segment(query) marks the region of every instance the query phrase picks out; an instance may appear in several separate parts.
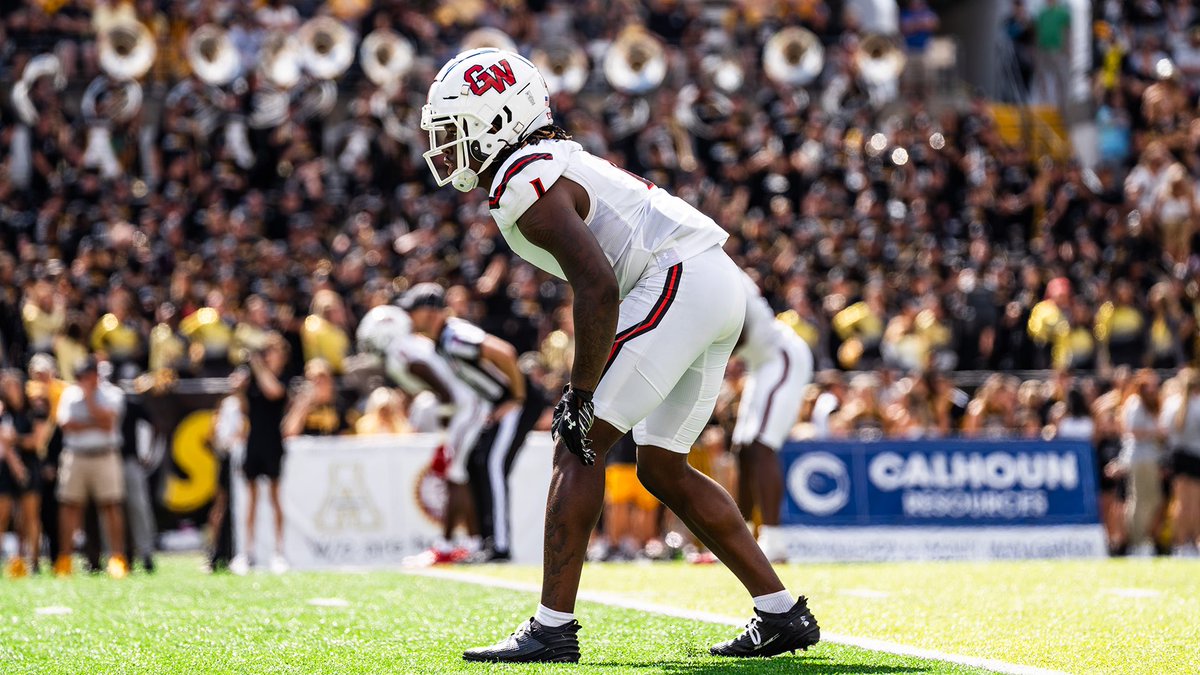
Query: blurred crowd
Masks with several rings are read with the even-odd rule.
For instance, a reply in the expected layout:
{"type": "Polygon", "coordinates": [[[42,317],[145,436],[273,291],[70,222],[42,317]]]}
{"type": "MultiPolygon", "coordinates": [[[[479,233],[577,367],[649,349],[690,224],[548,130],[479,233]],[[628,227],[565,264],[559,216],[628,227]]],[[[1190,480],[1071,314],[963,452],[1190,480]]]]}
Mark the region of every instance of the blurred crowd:
{"type": "MultiPolygon", "coordinates": [[[[25,127],[8,107],[0,113],[0,138],[8,151],[0,189],[5,254],[0,259],[3,361],[18,368],[39,351],[69,362],[94,349],[120,363],[119,376],[167,367],[186,374],[224,375],[272,330],[294,346],[291,374],[318,355],[340,373],[357,317],[415,282],[440,280],[461,313],[540,359],[555,378],[570,334],[563,285],[510,256],[479,196],[433,190],[419,154],[426,143],[417,121],[426,81],[471,27],[500,26],[525,49],[570,34],[596,58],[633,16],[666,42],[672,67],[666,84],[643,100],[613,92],[596,66],[582,92],[555,96],[558,119],[588,148],[696,203],[732,233],[729,248],[760,282],[769,300],[815,348],[820,369],[922,371],[1177,367],[1194,361],[1197,352],[1195,254],[1200,133],[1194,101],[1200,79],[1193,56],[1200,39],[1190,3],[1170,3],[1156,18],[1107,2],[1097,29],[1094,87],[1104,146],[1115,148],[1095,170],[1031,155],[1027,147],[1005,145],[983,99],[941,107],[907,89],[893,105],[873,106],[853,75],[857,16],[833,2],[741,3],[716,12],[702,3],[380,3],[352,25],[361,34],[388,25],[414,43],[420,58],[383,111],[371,102],[378,89],[352,67],[342,84],[339,108],[329,117],[307,116],[299,104],[275,127],[226,133],[253,108],[262,80],[249,68],[242,86],[225,88],[215,112],[177,83],[191,83],[180,48],[189,29],[209,20],[228,26],[248,55],[274,27],[296,28],[316,3],[138,2],[130,9],[155,32],[160,55],[144,84],[146,103],[130,121],[107,123],[116,171],[87,152],[90,126],[75,108],[79,93],[60,95],[45,77],[32,89],[37,121],[25,127]],[[813,85],[783,88],[760,75],[761,46],[780,26],[808,25],[825,44],[825,67],[813,85]],[[707,83],[702,55],[727,55],[745,65],[742,89],[732,97],[707,83]]],[[[14,80],[32,55],[54,51],[75,83],[99,73],[89,3],[28,3],[5,13],[0,79],[14,80]]],[[[1008,31],[1022,45],[1037,23],[1018,3],[1008,31]]]]}
{"type": "MultiPolygon", "coordinates": [[[[451,309],[515,345],[536,382],[553,392],[569,373],[573,337],[566,285],[513,257],[488,215],[483,195],[432,189],[418,117],[427,84],[469,31],[482,26],[502,29],[526,52],[552,41],[582,46],[593,63],[583,89],[553,98],[557,119],[583,146],[693,202],[732,234],[727,250],[756,278],[774,309],[813,347],[821,377],[803,413],[798,435],[1054,434],[1064,416],[1085,417],[1072,393],[1095,415],[1097,437],[1122,433],[1104,402],[1119,399],[1131,368],[1179,369],[1200,357],[1200,187],[1200,14],[1190,1],[1096,3],[1090,87],[1102,159],[1094,168],[1034,155],[1029,145],[1005,143],[984,97],[937,98],[919,77],[892,102],[878,100],[857,76],[854,56],[868,33],[854,3],[825,0],[702,2],[697,0],[597,1],[380,0],[347,18],[359,37],[386,26],[413,43],[418,58],[393,92],[380,91],[355,65],[338,81],[339,103],[330,115],[315,113],[298,97],[267,127],[250,124],[268,88],[255,68],[218,90],[199,86],[182,51],[189,33],[204,22],[226,26],[246,64],[274,30],[293,32],[325,3],[215,0],[0,0],[0,82],[13,83],[37,54],[55,53],[69,85],[61,92],[45,77],[29,89],[35,119],[24,121],[6,104],[0,113],[0,361],[21,386],[33,386],[33,359],[67,383],[89,353],[112,364],[114,381],[151,372],[157,383],[192,376],[224,377],[280,341],[280,378],[339,376],[354,353],[353,330],[362,314],[420,281],[441,282],[451,309]],[[140,109],[126,120],[112,117],[116,103],[102,98],[97,118],[79,112],[83,87],[101,72],[95,31],[107,21],[130,14],[148,26],[159,49],[140,109]],[[620,94],[607,84],[599,64],[608,46],[630,24],[642,25],[667,46],[668,80],[645,98],[620,94]],[[764,77],[760,63],[765,41],[789,24],[808,27],[824,45],[824,68],[807,87],[785,87],[764,77]],[[732,95],[716,87],[705,57],[712,54],[742,65],[743,83],[732,95]],[[996,371],[976,391],[958,387],[955,371],[996,371]],[[1060,375],[1021,382],[1006,372],[1043,369],[1060,375]]],[[[1079,17],[1028,9],[1019,0],[1001,26],[1031,87],[1079,17]]],[[[296,424],[307,433],[407,429],[408,400],[387,389],[326,403],[332,412],[296,424]]],[[[899,29],[914,64],[939,25],[923,1],[900,0],[899,29]]],[[[738,369],[733,368],[726,400],[737,400],[738,369]]]]}

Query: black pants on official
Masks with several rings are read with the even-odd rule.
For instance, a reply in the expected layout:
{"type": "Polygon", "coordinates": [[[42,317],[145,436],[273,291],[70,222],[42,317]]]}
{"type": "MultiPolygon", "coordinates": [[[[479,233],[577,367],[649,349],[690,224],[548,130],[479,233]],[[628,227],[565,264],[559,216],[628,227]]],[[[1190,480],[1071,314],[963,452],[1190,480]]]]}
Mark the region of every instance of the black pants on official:
{"type": "Polygon", "coordinates": [[[224,508],[224,512],[220,514],[220,524],[217,530],[213,535],[213,542],[209,558],[211,569],[227,568],[234,554],[233,547],[233,511],[231,502],[232,464],[230,457],[226,454],[219,457],[220,464],[217,491],[224,499],[218,499],[212,508],[224,508]]]}
{"type": "Polygon", "coordinates": [[[533,387],[529,387],[525,404],[484,429],[468,458],[468,481],[478,518],[481,534],[490,550],[500,557],[509,556],[511,544],[510,512],[511,504],[508,480],[518,453],[523,445],[526,437],[546,408],[545,398],[533,387]]]}

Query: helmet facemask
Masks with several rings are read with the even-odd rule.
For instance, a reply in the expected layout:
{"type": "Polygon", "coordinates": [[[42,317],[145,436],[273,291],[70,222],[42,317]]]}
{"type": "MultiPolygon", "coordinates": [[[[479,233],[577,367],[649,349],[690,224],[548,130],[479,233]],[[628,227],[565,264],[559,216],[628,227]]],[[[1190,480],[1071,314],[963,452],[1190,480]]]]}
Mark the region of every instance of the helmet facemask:
{"type": "Polygon", "coordinates": [[[452,114],[434,114],[431,106],[425,105],[422,111],[422,129],[428,130],[430,149],[423,154],[439,188],[451,183],[458,191],[469,192],[478,186],[478,174],[489,166],[494,157],[481,157],[471,149],[478,148],[484,135],[488,133],[490,125],[483,123],[478,116],[468,112],[460,112],[452,114]],[[452,154],[453,167],[446,167],[444,157],[448,152],[452,154]],[[471,169],[471,158],[481,163],[478,169],[471,169]]]}

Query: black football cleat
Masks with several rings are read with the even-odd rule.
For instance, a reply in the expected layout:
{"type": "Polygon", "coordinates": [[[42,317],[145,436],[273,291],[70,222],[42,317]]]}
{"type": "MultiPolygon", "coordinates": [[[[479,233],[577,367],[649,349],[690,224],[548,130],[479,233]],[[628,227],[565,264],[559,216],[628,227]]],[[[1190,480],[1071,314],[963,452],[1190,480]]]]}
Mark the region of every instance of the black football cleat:
{"type": "Polygon", "coordinates": [[[732,640],[710,647],[710,653],[717,656],[742,657],[769,657],[788,652],[803,650],[818,643],[820,638],[820,630],[815,618],[807,607],[806,598],[800,597],[792,609],[784,613],[771,613],[755,610],[756,616],[750,620],[742,634],[732,640]]]}
{"type": "Polygon", "coordinates": [[[463,654],[463,658],[468,661],[525,663],[534,662],[579,662],[580,652],[577,634],[580,629],[580,624],[574,620],[560,627],[550,628],[542,625],[531,617],[506,639],[492,646],[467,650],[463,654]]]}

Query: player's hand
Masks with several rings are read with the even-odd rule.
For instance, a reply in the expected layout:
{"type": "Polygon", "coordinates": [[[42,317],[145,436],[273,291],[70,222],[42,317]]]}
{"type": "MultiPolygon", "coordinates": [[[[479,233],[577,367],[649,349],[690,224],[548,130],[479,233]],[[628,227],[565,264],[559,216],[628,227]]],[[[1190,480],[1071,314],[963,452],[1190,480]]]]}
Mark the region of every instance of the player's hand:
{"type": "Polygon", "coordinates": [[[551,429],[556,444],[560,442],[586,466],[595,465],[596,453],[591,447],[591,440],[587,437],[594,420],[594,406],[591,392],[575,389],[567,385],[559,402],[555,407],[551,429]]]}

